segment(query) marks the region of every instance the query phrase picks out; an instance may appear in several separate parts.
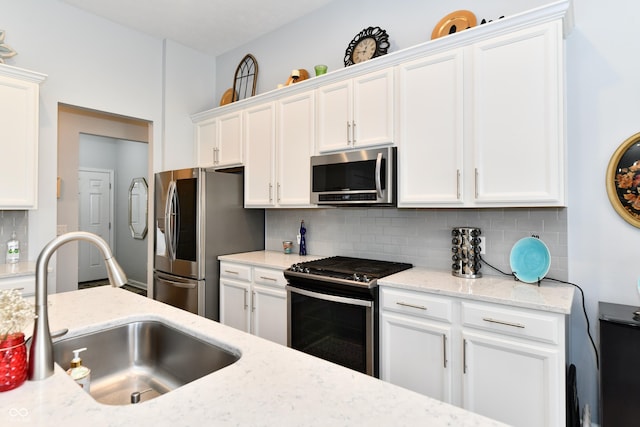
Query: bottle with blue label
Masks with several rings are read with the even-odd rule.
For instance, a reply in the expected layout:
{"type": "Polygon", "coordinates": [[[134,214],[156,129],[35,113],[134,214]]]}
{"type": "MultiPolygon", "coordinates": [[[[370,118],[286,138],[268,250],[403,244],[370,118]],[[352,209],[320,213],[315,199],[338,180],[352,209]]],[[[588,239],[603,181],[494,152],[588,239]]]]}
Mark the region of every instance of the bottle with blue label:
{"type": "Polygon", "coordinates": [[[306,229],[304,224],[304,220],[302,220],[301,223],[298,236],[299,250],[299,255],[305,255],[307,254],[306,243],[306,237],[305,239],[306,229]]]}

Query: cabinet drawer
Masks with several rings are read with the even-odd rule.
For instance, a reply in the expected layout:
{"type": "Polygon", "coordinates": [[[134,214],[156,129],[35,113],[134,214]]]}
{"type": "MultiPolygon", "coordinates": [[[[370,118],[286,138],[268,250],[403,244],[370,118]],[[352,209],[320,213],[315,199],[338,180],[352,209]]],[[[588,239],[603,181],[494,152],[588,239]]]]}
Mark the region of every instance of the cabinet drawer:
{"type": "Polygon", "coordinates": [[[386,288],[382,287],[380,290],[380,297],[382,310],[387,310],[402,313],[410,314],[416,316],[450,322],[452,321],[452,301],[423,293],[405,290],[386,288]]]}
{"type": "Polygon", "coordinates": [[[23,297],[32,296],[35,294],[35,275],[29,275],[27,276],[23,276],[12,278],[8,278],[0,280],[0,290],[6,290],[15,289],[20,290],[23,297]]]}
{"type": "Polygon", "coordinates": [[[282,288],[286,286],[287,282],[281,270],[266,269],[262,268],[254,268],[254,283],[259,284],[270,286],[276,286],[282,288]]]}
{"type": "Polygon", "coordinates": [[[560,336],[558,317],[552,314],[536,313],[523,309],[496,306],[492,305],[462,302],[462,323],[463,327],[472,327],[504,334],[557,344],[560,336]]]}
{"type": "Polygon", "coordinates": [[[222,277],[251,282],[251,267],[244,265],[225,262],[220,262],[220,276],[222,277]]]}

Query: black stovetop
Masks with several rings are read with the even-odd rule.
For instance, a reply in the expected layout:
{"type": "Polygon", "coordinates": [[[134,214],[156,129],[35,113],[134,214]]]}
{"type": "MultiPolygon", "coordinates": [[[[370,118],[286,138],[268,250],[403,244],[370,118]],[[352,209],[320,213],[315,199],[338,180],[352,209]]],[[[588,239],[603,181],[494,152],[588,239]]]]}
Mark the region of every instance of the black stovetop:
{"type": "Polygon", "coordinates": [[[352,278],[357,281],[363,281],[357,279],[359,278],[370,281],[396,273],[413,267],[412,264],[397,262],[356,258],[340,256],[326,258],[295,264],[288,270],[291,271],[313,275],[327,277],[333,277],[348,280],[352,278]]]}

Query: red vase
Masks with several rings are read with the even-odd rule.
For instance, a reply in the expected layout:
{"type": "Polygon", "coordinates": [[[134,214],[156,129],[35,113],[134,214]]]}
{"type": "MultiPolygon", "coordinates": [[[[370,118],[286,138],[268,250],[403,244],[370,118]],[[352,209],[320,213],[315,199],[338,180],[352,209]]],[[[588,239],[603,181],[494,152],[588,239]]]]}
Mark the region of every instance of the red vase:
{"type": "Polygon", "coordinates": [[[5,340],[0,341],[0,392],[11,390],[21,385],[27,379],[27,351],[23,332],[19,333],[9,334],[5,340]]]}

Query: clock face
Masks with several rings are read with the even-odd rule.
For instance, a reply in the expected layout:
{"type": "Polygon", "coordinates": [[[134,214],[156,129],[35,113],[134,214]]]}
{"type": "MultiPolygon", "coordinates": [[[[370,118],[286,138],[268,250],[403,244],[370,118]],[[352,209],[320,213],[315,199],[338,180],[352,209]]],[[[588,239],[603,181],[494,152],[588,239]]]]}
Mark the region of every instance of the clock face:
{"type": "Polygon", "coordinates": [[[389,37],[385,30],[378,27],[367,27],[354,37],[354,38],[349,44],[345,52],[344,62],[345,66],[349,66],[355,64],[386,54],[390,46],[389,37]]]}
{"type": "Polygon", "coordinates": [[[372,38],[366,38],[358,42],[354,49],[352,56],[353,63],[359,63],[371,59],[374,55],[376,51],[376,41],[372,38]]]}

